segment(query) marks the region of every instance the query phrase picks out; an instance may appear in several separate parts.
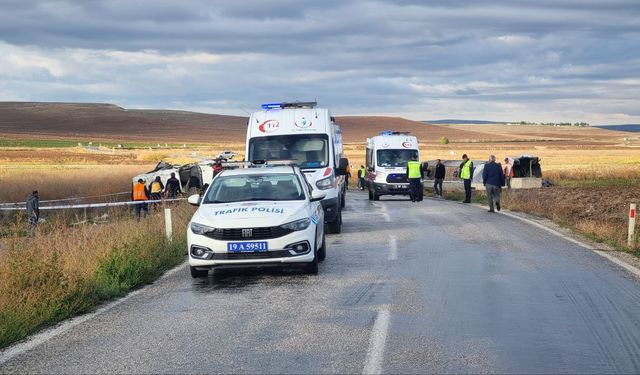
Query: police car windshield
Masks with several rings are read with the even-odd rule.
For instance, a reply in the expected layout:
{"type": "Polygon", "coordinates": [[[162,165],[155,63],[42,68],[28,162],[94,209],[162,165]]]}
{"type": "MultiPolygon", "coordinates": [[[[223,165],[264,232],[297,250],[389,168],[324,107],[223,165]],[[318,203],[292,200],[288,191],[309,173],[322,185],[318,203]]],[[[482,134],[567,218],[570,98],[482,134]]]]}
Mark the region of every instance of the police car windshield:
{"type": "Polygon", "coordinates": [[[300,168],[318,168],[327,167],[329,162],[328,153],[328,137],[324,134],[295,134],[293,135],[286,135],[251,138],[249,145],[249,153],[248,160],[271,160],[294,159],[300,168]]]}
{"type": "Polygon", "coordinates": [[[406,167],[409,160],[411,160],[413,155],[417,153],[417,150],[397,149],[387,149],[383,150],[377,150],[377,166],[384,167],[406,167]]]}
{"type": "Polygon", "coordinates": [[[227,203],[247,201],[272,201],[305,200],[305,195],[303,189],[297,176],[293,174],[253,174],[249,175],[221,176],[214,180],[203,201],[204,204],[213,203],[227,203]]]}

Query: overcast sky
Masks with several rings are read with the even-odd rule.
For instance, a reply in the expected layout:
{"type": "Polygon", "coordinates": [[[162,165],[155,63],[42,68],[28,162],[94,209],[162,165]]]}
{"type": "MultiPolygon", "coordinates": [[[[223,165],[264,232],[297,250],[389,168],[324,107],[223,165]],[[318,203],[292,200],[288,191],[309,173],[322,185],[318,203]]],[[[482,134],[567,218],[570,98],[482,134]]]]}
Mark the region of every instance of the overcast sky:
{"type": "Polygon", "coordinates": [[[91,0],[59,1],[0,0],[0,101],[47,101],[108,102],[131,108],[163,108],[243,115],[258,108],[260,103],[283,100],[317,100],[336,114],[381,114],[398,115],[417,120],[448,118],[516,121],[586,121],[594,124],[640,122],[640,1],[636,0],[440,0],[436,1],[406,0],[370,1],[325,0],[304,1],[274,0],[197,1],[193,0],[91,0]]]}

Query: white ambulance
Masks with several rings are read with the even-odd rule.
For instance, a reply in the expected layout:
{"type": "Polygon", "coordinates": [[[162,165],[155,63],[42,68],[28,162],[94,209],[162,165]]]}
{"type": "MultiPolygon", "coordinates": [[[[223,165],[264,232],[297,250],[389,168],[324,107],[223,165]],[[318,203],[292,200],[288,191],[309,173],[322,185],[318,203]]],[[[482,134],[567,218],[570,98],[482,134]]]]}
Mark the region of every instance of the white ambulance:
{"type": "Polygon", "coordinates": [[[418,155],[419,161],[419,146],[417,138],[406,132],[383,131],[379,135],[367,139],[366,158],[366,168],[365,183],[369,193],[369,200],[379,200],[380,196],[385,195],[409,195],[409,182],[407,176],[407,163],[411,160],[414,155],[418,155]]]}
{"type": "Polygon", "coordinates": [[[325,223],[329,233],[340,233],[342,221],[342,208],[345,204],[345,176],[348,160],[343,157],[341,132],[329,110],[325,108],[317,108],[315,102],[298,102],[294,103],[275,103],[262,105],[263,110],[252,113],[248,123],[245,159],[249,161],[264,160],[294,160],[314,189],[320,189],[326,196],[321,202],[324,212],[325,223]]]}

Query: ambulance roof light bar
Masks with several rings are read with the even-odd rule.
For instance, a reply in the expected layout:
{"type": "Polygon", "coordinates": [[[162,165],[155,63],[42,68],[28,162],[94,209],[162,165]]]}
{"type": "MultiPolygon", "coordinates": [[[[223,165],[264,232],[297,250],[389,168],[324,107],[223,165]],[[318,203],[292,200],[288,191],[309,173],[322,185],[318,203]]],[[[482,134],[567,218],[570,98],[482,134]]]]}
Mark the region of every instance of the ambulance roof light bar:
{"type": "Polygon", "coordinates": [[[408,135],[411,133],[409,132],[402,132],[394,131],[386,130],[388,131],[384,131],[380,132],[380,136],[384,136],[399,135],[408,135]]]}
{"type": "Polygon", "coordinates": [[[266,110],[282,109],[289,108],[314,108],[317,106],[317,102],[288,102],[270,103],[262,104],[261,107],[266,110]]]}

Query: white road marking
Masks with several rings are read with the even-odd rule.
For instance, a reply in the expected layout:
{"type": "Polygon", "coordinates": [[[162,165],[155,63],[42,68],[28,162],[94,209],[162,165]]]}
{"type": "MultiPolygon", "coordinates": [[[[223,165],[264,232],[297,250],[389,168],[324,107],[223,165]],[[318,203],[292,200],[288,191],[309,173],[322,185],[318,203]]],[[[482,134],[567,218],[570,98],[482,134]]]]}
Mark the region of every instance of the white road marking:
{"type": "Polygon", "coordinates": [[[389,235],[389,244],[390,252],[388,258],[388,260],[392,260],[393,261],[397,260],[397,239],[395,235],[389,235]]]}
{"type": "Polygon", "coordinates": [[[64,333],[77,326],[97,316],[105,313],[133,297],[144,292],[146,289],[151,287],[159,281],[168,277],[175,273],[184,269],[188,263],[186,260],[185,262],[167,272],[154,283],[132,292],[120,299],[114,301],[97,310],[94,312],[78,316],[49,329],[44,330],[39,333],[33,335],[25,341],[14,345],[0,351],[0,365],[5,363],[13,358],[29,351],[57,336],[64,333]]]}
{"type": "Polygon", "coordinates": [[[516,219],[535,226],[562,238],[577,245],[592,251],[601,256],[605,258],[635,275],[640,278],[640,269],[621,260],[606,253],[606,251],[599,250],[581,241],[572,238],[566,235],[544,225],[523,217],[509,213],[503,212],[502,214],[509,217],[516,219]]]}
{"type": "Polygon", "coordinates": [[[381,205],[383,206],[380,206],[382,210],[382,214],[385,220],[385,222],[391,222],[391,218],[389,214],[385,205],[381,205]]]}
{"type": "Polygon", "coordinates": [[[383,309],[378,312],[372,331],[364,368],[362,372],[364,374],[381,374],[384,357],[384,353],[390,318],[390,313],[387,309],[383,309]]]}

